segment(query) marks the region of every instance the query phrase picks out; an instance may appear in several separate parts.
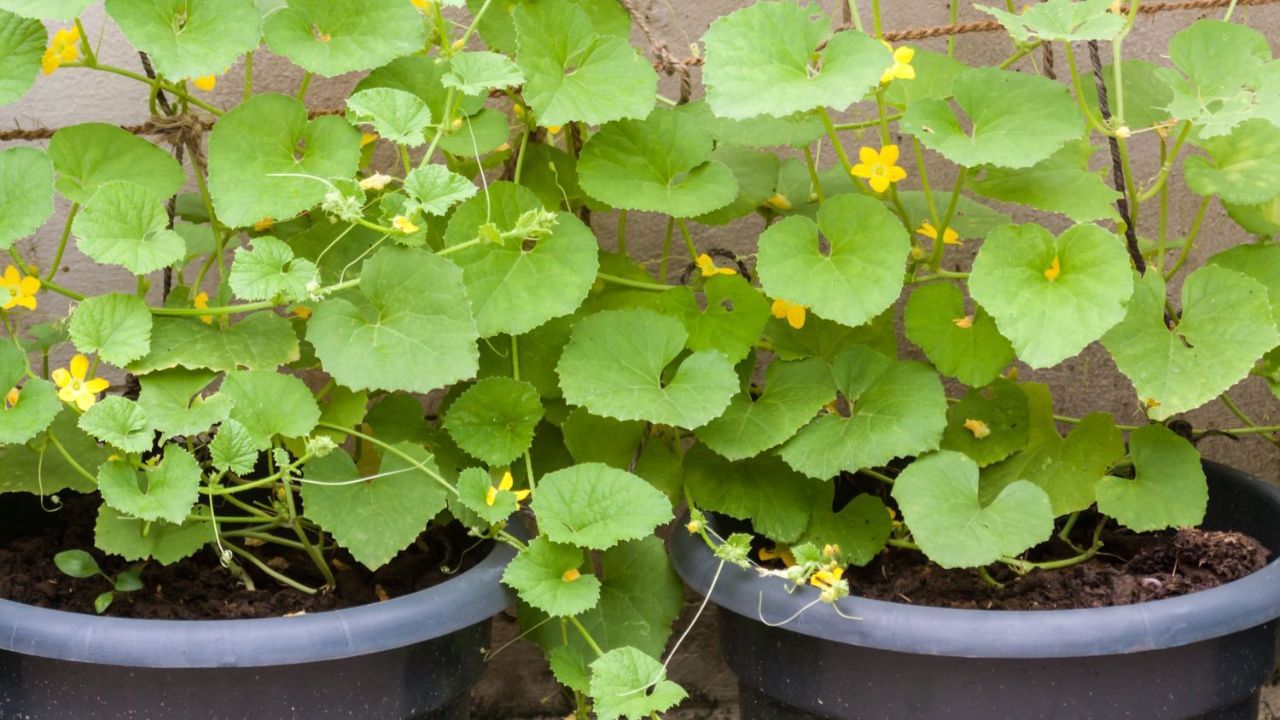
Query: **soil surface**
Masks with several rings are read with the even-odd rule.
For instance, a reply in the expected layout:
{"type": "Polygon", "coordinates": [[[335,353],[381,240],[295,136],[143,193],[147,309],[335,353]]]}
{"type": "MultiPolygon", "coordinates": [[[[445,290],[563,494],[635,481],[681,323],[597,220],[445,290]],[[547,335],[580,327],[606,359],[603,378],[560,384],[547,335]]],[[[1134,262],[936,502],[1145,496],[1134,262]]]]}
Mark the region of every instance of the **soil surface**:
{"type": "MultiPolygon", "coordinates": [[[[918,553],[895,551],[884,553],[864,568],[851,568],[847,576],[852,594],[875,599],[930,606],[975,609],[1034,610],[1089,608],[1130,604],[1189,594],[1221,585],[1260,570],[1267,562],[1270,552],[1256,540],[1244,534],[1190,529],[1136,535],[1127,531],[1103,532],[1103,550],[1089,561],[1061,569],[1034,571],[1022,577],[1003,567],[990,571],[994,579],[1005,584],[1002,590],[989,585],[973,570],[945,570],[926,560],[918,553]]],[[[1069,557],[1075,553],[1056,540],[1027,559],[1036,560],[1069,557]]],[[[1092,528],[1093,518],[1082,517],[1080,525],[1092,528]]],[[[1075,542],[1088,545],[1091,537],[1072,537],[1075,542]]]]}
{"type": "MultiPolygon", "coordinates": [[[[258,589],[249,590],[220,564],[216,552],[208,546],[189,558],[165,567],[150,561],[142,569],[143,590],[117,596],[105,615],[146,619],[190,620],[260,618],[332,610],[381,601],[433,586],[477,564],[489,553],[489,543],[479,544],[457,524],[428,530],[389,564],[375,572],[368,571],[344,550],[326,552],[337,580],[338,590],[309,595],[284,586],[242,561],[258,589]]],[[[64,492],[65,505],[58,511],[43,514],[43,522],[21,535],[0,540],[0,597],[30,605],[93,614],[95,597],[112,588],[105,578],[74,579],[60,572],[53,562],[54,554],[69,549],[89,550],[105,572],[113,576],[131,565],[117,557],[106,556],[94,549],[94,526],[100,501],[96,496],[76,496],[64,492]]],[[[271,545],[248,548],[268,565],[313,588],[324,583],[305,553],[271,545]]],[[[40,516],[41,511],[34,505],[25,517],[40,516]]]]}

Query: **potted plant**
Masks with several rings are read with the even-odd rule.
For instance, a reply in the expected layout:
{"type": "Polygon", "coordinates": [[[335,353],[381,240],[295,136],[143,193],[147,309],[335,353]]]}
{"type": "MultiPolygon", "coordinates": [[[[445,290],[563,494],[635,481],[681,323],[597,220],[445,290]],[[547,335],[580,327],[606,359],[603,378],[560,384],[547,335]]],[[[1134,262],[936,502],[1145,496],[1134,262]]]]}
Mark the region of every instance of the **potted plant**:
{"type": "MultiPolygon", "coordinates": [[[[86,28],[78,16],[90,0],[0,0],[0,103],[19,99],[42,73],[110,73],[146,84],[153,120],[133,129],[93,122],[56,129],[46,146],[0,149],[0,319],[0,481],[5,579],[0,590],[0,716],[339,717],[358,711],[377,718],[462,718],[487,649],[489,621],[517,590],[529,613],[544,613],[547,649],[586,707],[589,693],[601,718],[676,699],[677,688],[631,699],[626,689],[652,673],[684,594],[653,528],[674,516],[669,496],[633,472],[609,466],[594,443],[598,417],[567,411],[552,367],[569,327],[588,310],[616,302],[612,288],[646,287],[615,255],[603,261],[571,168],[584,123],[645,116],[655,102],[656,72],[623,40],[631,22],[625,10],[559,0],[522,7],[486,0],[462,15],[455,0],[108,0],[105,12],[142,57],[142,72],[109,64],[97,51],[101,28],[86,28]],[[297,68],[301,84],[292,96],[259,91],[252,65],[262,42],[297,68]],[[340,108],[308,108],[304,101],[311,78],[369,70],[340,108]],[[54,215],[55,199],[69,206],[56,245],[36,246],[30,237],[54,215]],[[78,251],[101,276],[127,281],[68,279],[62,261],[78,251]],[[238,61],[244,84],[225,100],[211,93],[238,61]],[[620,79],[635,84],[609,101],[603,91],[620,79]]],[[[647,477],[670,474],[670,448],[647,477]]]]}
{"type": "Polygon", "coordinates": [[[1144,3],[1050,0],[1021,10],[984,7],[1012,36],[1015,52],[999,66],[969,68],[950,55],[883,43],[879,2],[865,28],[853,2],[849,29],[819,11],[781,2],[759,2],[717,20],[704,37],[706,117],[736,139],[752,133],[802,148],[791,191],[767,202],[753,268],[773,312],[760,343],[772,357],[762,374],[748,362],[727,410],[696,428],[684,461],[689,530],[673,539],[673,561],[686,583],[723,608],[723,649],[741,684],[743,718],[1257,717],[1259,689],[1274,667],[1280,579],[1273,563],[1280,496],[1270,485],[1201,459],[1194,443],[1208,433],[1275,440],[1275,431],[1242,413],[1227,392],[1250,375],[1272,376],[1277,344],[1277,187],[1261,168],[1275,161],[1280,87],[1268,80],[1278,66],[1262,35],[1225,17],[1188,23],[1169,43],[1167,66],[1127,59],[1123,50],[1144,3]],[[1139,424],[1122,425],[1108,412],[1077,418],[1058,414],[1048,388],[1017,373],[1061,364],[1097,342],[1133,386],[1139,424]],[[1204,216],[1216,199],[1239,226],[1232,248],[1191,263],[1204,216]],[[1220,401],[1242,419],[1242,428],[1196,429],[1181,414],[1220,401]],[[1171,187],[1180,181],[1201,200],[1192,225],[1178,229],[1169,219],[1171,187]],[[1026,59],[1044,48],[1067,60],[1063,81],[1040,76],[1026,59]],[[839,162],[825,173],[811,144],[819,137],[839,162]],[[1135,172],[1137,155],[1159,153],[1151,178],[1135,172]],[[830,115],[860,102],[868,110],[841,124],[830,115]]]}

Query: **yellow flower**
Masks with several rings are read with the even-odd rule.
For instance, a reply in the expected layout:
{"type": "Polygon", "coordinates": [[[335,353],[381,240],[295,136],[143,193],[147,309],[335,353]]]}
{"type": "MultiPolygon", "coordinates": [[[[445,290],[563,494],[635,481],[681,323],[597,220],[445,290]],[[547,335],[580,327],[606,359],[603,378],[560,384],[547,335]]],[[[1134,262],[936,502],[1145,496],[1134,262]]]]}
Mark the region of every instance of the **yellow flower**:
{"type": "Polygon", "coordinates": [[[20,391],[16,386],[7,392],[4,399],[4,404],[7,409],[12,409],[18,404],[20,397],[20,391]]]}
{"type": "Polygon", "coordinates": [[[306,306],[298,305],[292,309],[293,314],[304,321],[309,320],[312,314],[312,310],[306,306]]]}
{"type": "Polygon", "coordinates": [[[805,324],[807,311],[807,307],[781,299],[775,299],[772,304],[771,309],[771,313],[775,318],[782,319],[786,319],[789,325],[793,328],[798,330],[803,328],[805,324]]]}
{"type": "Polygon", "coordinates": [[[510,471],[505,471],[497,486],[492,486],[487,490],[485,501],[488,506],[494,506],[500,492],[513,492],[517,503],[523,502],[530,495],[530,491],[526,489],[512,491],[514,480],[510,471]]]}
{"type": "Polygon", "coordinates": [[[841,550],[839,544],[825,544],[822,552],[823,556],[829,560],[836,558],[840,554],[841,550]]]}
{"type": "Polygon", "coordinates": [[[361,137],[360,146],[362,148],[377,141],[380,137],[375,133],[362,133],[361,137]]]}
{"type": "Polygon", "coordinates": [[[577,581],[581,576],[580,571],[576,568],[570,568],[562,573],[562,580],[567,583],[571,583],[577,581]]]}
{"type": "Polygon", "coordinates": [[[420,228],[414,224],[405,216],[401,215],[396,215],[392,221],[392,226],[397,230],[405,234],[411,234],[419,231],[420,228]]]}
{"type": "Polygon", "coordinates": [[[193,85],[198,89],[204,92],[209,92],[213,91],[217,83],[217,75],[207,75],[192,80],[193,85]]]}
{"type": "MultiPolygon", "coordinates": [[[[936,241],[938,238],[938,231],[927,219],[916,231],[918,234],[936,241]]],[[[948,227],[943,235],[943,243],[950,245],[961,245],[962,241],[956,231],[952,228],[948,227]]]]}
{"type": "Polygon", "coordinates": [[[8,299],[0,309],[7,310],[17,307],[22,307],[29,310],[35,310],[37,306],[36,293],[41,289],[41,283],[38,278],[30,275],[23,276],[16,267],[11,265],[6,267],[3,275],[0,279],[0,287],[8,291],[8,299]]]}
{"type": "Polygon", "coordinates": [[[695,534],[699,533],[702,529],[702,524],[696,520],[692,520],[687,523],[685,527],[687,531],[691,534],[695,534]]]}
{"type": "Polygon", "coordinates": [[[258,221],[252,226],[254,231],[262,233],[263,232],[267,232],[273,229],[275,222],[274,218],[270,217],[264,217],[258,221]]]}
{"type": "Polygon", "coordinates": [[[758,556],[761,561],[781,560],[785,567],[793,567],[796,563],[795,558],[791,550],[784,545],[776,545],[771,549],[761,548],[758,552],[758,556]]]}
{"type": "Polygon", "coordinates": [[[880,80],[881,84],[887,84],[896,79],[914,79],[917,75],[911,63],[914,57],[914,49],[906,46],[899,47],[895,50],[888,42],[881,41],[884,46],[889,49],[892,55],[893,64],[884,71],[880,80]]]}
{"type": "Polygon", "coordinates": [[[972,327],[975,319],[973,315],[967,315],[960,318],[956,318],[952,320],[953,324],[960,329],[968,329],[972,327]]]}
{"type": "Polygon", "coordinates": [[[1049,268],[1045,270],[1043,274],[1050,282],[1054,282],[1060,276],[1061,270],[1061,266],[1059,257],[1055,256],[1049,268]]]}
{"type": "Polygon", "coordinates": [[[907,172],[896,164],[899,158],[899,150],[898,145],[885,145],[879,153],[872,148],[864,146],[859,150],[859,157],[860,163],[854,166],[850,172],[855,177],[866,179],[872,190],[878,193],[886,191],[891,185],[907,178],[907,172]]]}
{"type": "Polygon", "coordinates": [[[81,37],[78,28],[72,27],[58,30],[44,53],[41,64],[43,73],[47,75],[51,74],[63,64],[74,62],[80,58],[80,49],[79,44],[81,37]]]}
{"type": "Polygon", "coordinates": [[[562,130],[562,126],[558,125],[551,125],[547,127],[548,133],[552,135],[556,135],[562,130]]]}
{"type": "MultiPolygon", "coordinates": [[[[208,293],[201,291],[193,298],[193,306],[197,309],[206,309],[209,307],[208,303],[209,299],[208,293]]],[[[213,315],[203,315],[199,317],[202,323],[208,324],[212,324],[213,320],[213,315]]]]}
{"type": "Polygon", "coordinates": [[[982,420],[969,418],[964,421],[963,427],[970,432],[976,439],[981,440],[991,435],[991,430],[987,424],[982,420]]]}
{"type": "Polygon", "coordinates": [[[519,103],[515,103],[512,107],[513,113],[518,117],[524,117],[525,111],[524,106],[519,103]]]}
{"type": "Polygon", "coordinates": [[[88,358],[82,354],[77,354],[70,360],[69,368],[58,368],[52,374],[52,378],[58,389],[58,398],[64,402],[74,404],[82,411],[86,411],[96,403],[98,394],[103,392],[111,385],[107,380],[99,378],[88,378],[89,364],[88,358]]]}
{"type": "Polygon", "coordinates": [[[717,267],[713,258],[705,253],[698,256],[695,261],[697,266],[700,270],[703,277],[712,277],[718,275],[736,275],[736,270],[729,268],[723,268],[717,267]]]}
{"type": "Polygon", "coordinates": [[[787,197],[779,193],[777,193],[765,201],[765,205],[778,210],[784,211],[792,209],[792,205],[787,197]]]}
{"type": "Polygon", "coordinates": [[[460,51],[464,48],[466,44],[462,38],[458,38],[452,43],[451,48],[454,52],[460,51]]]}
{"type": "Polygon", "coordinates": [[[429,13],[433,11],[433,0],[411,0],[411,3],[418,9],[424,13],[429,13]]]}
{"type": "Polygon", "coordinates": [[[375,173],[374,175],[360,180],[359,185],[362,190],[368,190],[381,191],[393,180],[392,176],[387,175],[380,173],[375,173]]]}
{"type": "Polygon", "coordinates": [[[838,582],[842,579],[843,573],[843,568],[837,565],[833,565],[830,569],[822,570],[815,572],[810,579],[810,584],[815,587],[825,590],[832,588],[838,582]]]}
{"type": "Polygon", "coordinates": [[[497,147],[494,152],[506,152],[511,150],[511,146],[509,142],[507,142],[497,147]]]}

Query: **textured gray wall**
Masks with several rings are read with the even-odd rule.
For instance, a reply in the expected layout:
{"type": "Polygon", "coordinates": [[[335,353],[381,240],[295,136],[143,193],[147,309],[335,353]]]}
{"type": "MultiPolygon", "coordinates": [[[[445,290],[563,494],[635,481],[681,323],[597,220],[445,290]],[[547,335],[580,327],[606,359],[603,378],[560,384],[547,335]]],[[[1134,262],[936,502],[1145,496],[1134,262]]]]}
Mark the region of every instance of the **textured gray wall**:
{"type": "MultiPolygon", "coordinates": [[[[20,102],[0,108],[0,127],[57,127],[87,121],[138,123],[147,119],[146,96],[142,86],[130,80],[69,68],[39,81],[34,91],[20,102]]],[[[499,718],[562,716],[568,707],[547,675],[536,649],[520,641],[496,656],[477,698],[477,716],[499,718]]],[[[1022,375],[1053,384],[1061,413],[1078,416],[1094,410],[1114,411],[1121,422],[1138,422],[1141,416],[1128,381],[1118,374],[1105,352],[1094,346],[1082,356],[1051,370],[1022,375]]],[[[685,718],[726,718],[734,684],[714,650],[714,617],[704,619],[672,666],[673,678],[686,684],[691,693],[685,718]]],[[[637,0],[635,4],[648,14],[657,33],[681,56],[716,17],[751,3],[744,0],[637,0]]],[[[1212,439],[1201,443],[1201,450],[1208,456],[1246,469],[1273,480],[1280,480],[1280,450],[1260,440],[1212,439]]],[[[1143,17],[1127,46],[1137,56],[1159,62],[1172,32],[1198,18],[1221,13],[1172,12],[1155,18],[1143,17]]],[[[886,29],[946,24],[949,5],[945,0],[884,0],[886,29]]],[[[1244,410],[1264,425],[1280,423],[1280,405],[1260,379],[1244,381],[1232,393],[1244,410]]],[[[136,69],[137,60],[96,4],[83,17],[92,36],[102,29],[102,57],[113,64],[136,69]]],[[[1192,263],[1247,238],[1216,207],[1206,222],[1192,263]]],[[[959,56],[974,65],[1004,59],[1011,49],[1008,39],[996,33],[960,37],[959,56]]],[[[73,288],[107,288],[125,279],[92,266],[72,250],[65,264],[69,268],[60,280],[73,288]]],[[[698,245],[747,248],[759,229],[758,223],[747,221],[725,228],[694,228],[698,245]]],[[[290,92],[296,89],[300,74],[262,50],[258,56],[257,88],[290,92]]],[[[49,263],[67,205],[59,200],[59,212],[33,240],[22,245],[25,256],[39,264],[49,263]]],[[[351,76],[315,82],[307,99],[314,108],[336,108],[358,77],[351,76]]],[[[1237,9],[1236,18],[1280,40],[1280,6],[1237,9]]],[[[633,252],[655,254],[660,231],[657,218],[632,218],[633,252]]],[[[1173,196],[1171,219],[1174,236],[1187,227],[1196,208],[1198,199],[1181,190],[1173,196]]],[[[1190,414],[1196,427],[1228,427],[1240,424],[1223,407],[1215,405],[1190,414]]],[[[234,103],[243,77],[237,67],[224,76],[211,98],[217,105],[234,103]]],[[[1137,171],[1143,179],[1153,174],[1156,166],[1151,146],[1140,145],[1137,171]]],[[[936,187],[947,187],[955,175],[932,158],[931,178],[936,187]]],[[[499,618],[496,645],[515,637],[514,623],[499,618]]],[[[604,219],[595,228],[607,245],[612,243],[612,225],[604,219]]],[[[987,19],[965,2],[961,8],[961,21],[987,19]]],[[[945,40],[935,39],[912,44],[937,50],[945,49],[945,40]]],[[[55,298],[42,300],[42,311],[66,310],[55,298]]],[[[853,108],[850,117],[870,118],[870,108],[853,108]]],[[[663,89],[670,98],[676,95],[674,83],[667,80],[663,89]]],[[[1045,224],[1060,231],[1061,219],[1046,219],[1045,224]]],[[[844,0],[821,0],[823,4],[838,5],[844,0]]],[[[644,39],[637,30],[633,39],[640,45],[644,39]]],[[[865,18],[870,0],[861,0],[865,18]]]]}

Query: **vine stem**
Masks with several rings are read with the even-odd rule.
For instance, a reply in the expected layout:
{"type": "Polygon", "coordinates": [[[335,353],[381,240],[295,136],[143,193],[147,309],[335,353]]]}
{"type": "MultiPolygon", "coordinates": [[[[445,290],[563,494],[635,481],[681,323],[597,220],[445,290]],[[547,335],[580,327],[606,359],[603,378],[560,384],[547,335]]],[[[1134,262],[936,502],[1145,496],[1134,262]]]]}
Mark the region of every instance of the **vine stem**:
{"type": "Polygon", "coordinates": [[[945,234],[950,227],[956,213],[962,189],[968,177],[968,168],[962,167],[961,168],[951,195],[946,212],[937,228],[937,236],[934,242],[930,259],[930,267],[936,272],[941,273],[941,266],[945,250],[945,234]]]}
{"type": "Polygon", "coordinates": [[[217,116],[222,116],[223,111],[191,95],[182,89],[171,84],[152,80],[144,75],[117,67],[98,63],[95,58],[90,62],[63,63],[62,67],[75,67],[96,70],[129,78],[167,92],[185,101],[217,116]]]}
{"type": "Polygon", "coordinates": [[[73,203],[69,211],[59,242],[53,261],[47,271],[44,281],[46,283],[54,279],[61,264],[68,242],[72,227],[73,222],[80,209],[80,203],[73,203]]]}
{"type": "MultiPolygon", "coordinates": [[[[825,107],[819,107],[818,111],[827,133],[830,139],[844,171],[848,174],[852,175],[852,164],[838,135],[837,130],[830,116],[825,107]]],[[[879,124],[879,119],[877,119],[875,124],[879,124]]]]}
{"type": "Polygon", "coordinates": [[[691,261],[696,262],[698,254],[697,250],[686,222],[682,217],[677,222],[683,239],[691,261]]]}
{"type": "Polygon", "coordinates": [[[568,619],[583,638],[584,640],[593,651],[597,657],[601,657],[605,654],[595,640],[576,616],[570,616],[568,619]]]}
{"type": "Polygon", "coordinates": [[[598,273],[597,278],[605,282],[631,288],[663,292],[671,289],[672,286],[642,281],[633,280],[604,273],[598,273]]]}
{"type": "Polygon", "coordinates": [[[228,542],[224,546],[230,551],[254,564],[258,569],[279,582],[306,594],[313,595],[318,594],[318,589],[307,586],[273,569],[254,555],[232,543],[228,542]]]}
{"type": "Polygon", "coordinates": [[[1177,274],[1185,264],[1196,239],[1203,224],[1209,205],[1212,196],[1206,196],[1200,206],[1174,265],[1165,275],[1166,282],[1177,274]]]}
{"type": "Polygon", "coordinates": [[[456,496],[459,492],[453,485],[437,473],[414,458],[395,447],[379,439],[361,432],[357,430],[332,423],[321,421],[316,426],[353,436],[377,446],[386,452],[390,452],[430,477],[456,496]]]}
{"type": "Polygon", "coordinates": [[[1107,518],[1103,517],[1094,529],[1091,546],[1081,554],[1060,560],[1043,562],[1032,562],[1006,557],[1000,558],[998,562],[1007,565],[1020,574],[1025,574],[1033,570],[1047,570],[1060,569],[1085,562],[1093,558],[1102,548],[1101,534],[1107,522],[1107,518]]]}

